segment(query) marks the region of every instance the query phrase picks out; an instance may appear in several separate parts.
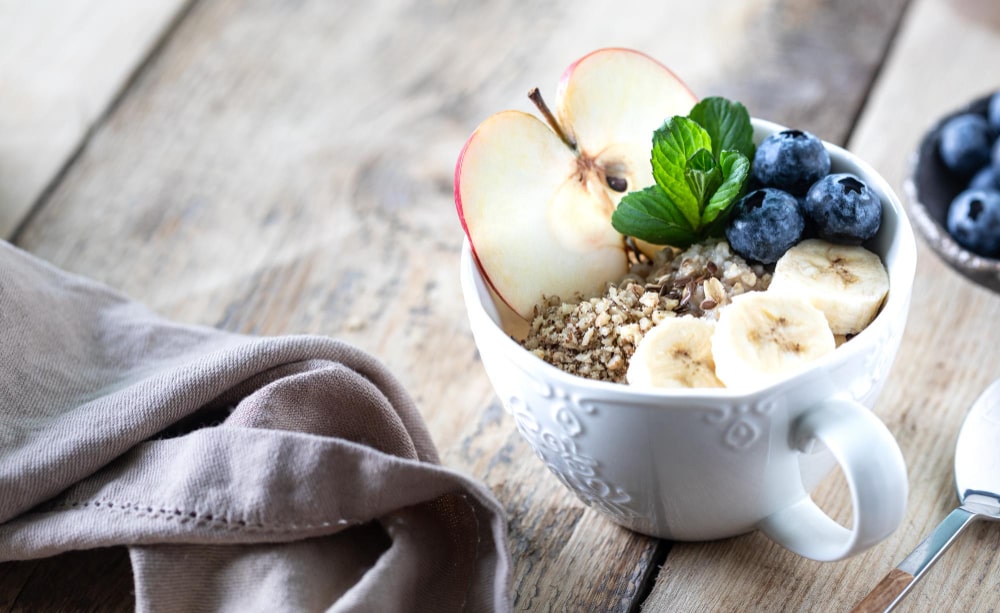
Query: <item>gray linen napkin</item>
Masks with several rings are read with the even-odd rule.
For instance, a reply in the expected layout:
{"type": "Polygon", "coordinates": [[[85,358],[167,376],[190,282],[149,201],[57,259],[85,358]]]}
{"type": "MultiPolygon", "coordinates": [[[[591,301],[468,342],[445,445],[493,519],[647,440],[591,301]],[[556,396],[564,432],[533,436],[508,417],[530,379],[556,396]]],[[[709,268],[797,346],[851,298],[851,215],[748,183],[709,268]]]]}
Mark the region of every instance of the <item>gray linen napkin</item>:
{"type": "Polygon", "coordinates": [[[439,465],[434,445],[412,400],[381,363],[356,348],[328,338],[306,336],[261,338],[172,323],[91,280],[69,275],[0,240],[0,561],[46,557],[68,550],[126,544],[130,551],[138,610],[186,610],[481,611],[510,609],[504,512],[487,487],[439,465]]]}

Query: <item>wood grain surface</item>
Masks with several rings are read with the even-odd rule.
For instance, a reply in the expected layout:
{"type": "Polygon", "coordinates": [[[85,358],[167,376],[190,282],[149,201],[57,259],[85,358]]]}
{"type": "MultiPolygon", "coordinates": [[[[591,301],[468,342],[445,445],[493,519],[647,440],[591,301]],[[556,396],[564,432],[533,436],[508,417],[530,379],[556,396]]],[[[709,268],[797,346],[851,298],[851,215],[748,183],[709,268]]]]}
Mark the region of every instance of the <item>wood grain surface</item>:
{"type": "MultiPolygon", "coordinates": [[[[462,306],[457,271],[462,234],[452,204],[452,171],[461,144],[480,120],[503,108],[531,109],[525,94],[534,85],[553,98],[559,74],[571,61],[598,47],[623,45],[643,50],[669,65],[700,95],[722,94],[742,100],[754,115],[808,130],[852,148],[900,186],[908,152],[936,115],[1000,83],[1000,76],[972,58],[1000,57],[1000,32],[941,0],[823,1],[674,2],[555,0],[543,3],[380,0],[364,3],[218,0],[192,3],[91,135],[64,152],[66,167],[13,237],[14,243],[66,269],[99,279],[177,320],[260,334],[315,333],[347,339],[382,359],[418,400],[445,463],[485,481],[508,509],[516,611],[577,611],[832,610],[848,610],[942,518],[954,503],[949,459],[962,414],[979,390],[1000,371],[990,358],[1000,336],[1000,299],[947,271],[921,244],[917,285],[903,349],[876,410],[899,440],[909,467],[912,493],[904,526],[886,542],[847,562],[823,564],[798,558],[756,534],[709,543],[667,543],[628,532],[604,520],[569,494],[522,441],[482,372],[462,306]]],[[[0,610],[128,609],[133,606],[127,555],[119,549],[0,564],[0,610]]],[[[975,525],[909,597],[914,610],[987,610],[1000,601],[1000,571],[992,564],[1000,533],[975,525]]],[[[823,508],[846,521],[850,505],[840,477],[834,474],[815,496],[823,508]]]]}
{"type": "Polygon", "coordinates": [[[169,26],[180,13],[188,0],[145,0],[139,3],[128,0],[37,0],[30,2],[0,0],[0,183],[0,237],[9,235],[53,181],[128,81],[134,70],[146,59],[169,26]]]}
{"type": "Polygon", "coordinates": [[[914,580],[914,575],[894,567],[856,606],[850,613],[883,613],[906,589],[914,580]]]}

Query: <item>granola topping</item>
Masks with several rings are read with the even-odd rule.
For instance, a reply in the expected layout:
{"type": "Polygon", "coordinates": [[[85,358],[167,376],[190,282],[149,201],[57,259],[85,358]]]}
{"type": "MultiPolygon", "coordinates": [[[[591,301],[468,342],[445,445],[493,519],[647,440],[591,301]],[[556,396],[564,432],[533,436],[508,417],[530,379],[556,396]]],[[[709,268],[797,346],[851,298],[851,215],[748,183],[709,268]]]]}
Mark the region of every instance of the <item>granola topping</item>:
{"type": "Polygon", "coordinates": [[[573,302],[565,302],[558,296],[546,297],[535,309],[528,335],[523,342],[524,347],[545,361],[571,374],[599,380],[624,383],[629,359],[645,333],[665,318],[686,315],[715,320],[720,310],[737,295],[750,291],[766,290],[772,274],[761,265],[751,265],[732,252],[727,241],[715,239],[696,244],[681,253],[671,249],[662,250],[650,261],[646,258],[634,262],[625,278],[616,283],[609,283],[600,297],[575,296],[573,302]]]}

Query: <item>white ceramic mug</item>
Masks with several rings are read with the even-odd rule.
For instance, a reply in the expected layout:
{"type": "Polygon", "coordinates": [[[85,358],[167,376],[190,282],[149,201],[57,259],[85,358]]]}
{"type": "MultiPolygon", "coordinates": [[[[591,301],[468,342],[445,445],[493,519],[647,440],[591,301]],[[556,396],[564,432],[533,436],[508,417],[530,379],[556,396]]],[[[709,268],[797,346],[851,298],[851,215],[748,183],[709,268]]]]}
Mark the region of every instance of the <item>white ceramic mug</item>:
{"type": "MultiPolygon", "coordinates": [[[[913,233],[896,194],[872,168],[842,148],[827,144],[832,160],[832,172],[852,172],[863,178],[882,198],[882,228],[870,247],[881,256],[889,272],[890,290],[881,312],[866,329],[801,373],[749,394],[725,389],[638,391],[625,385],[589,380],[565,373],[524,350],[501,326],[501,316],[466,242],[461,259],[461,279],[470,323],[486,372],[517,427],[549,469],[585,503],[617,523],[641,533],[674,540],[696,541],[723,538],[759,529],[791,551],[816,560],[831,561],[854,555],[892,534],[904,516],[908,487],[904,459],[892,435],[870,410],[883,385],[902,338],[917,260],[913,233]],[[809,493],[838,462],[851,490],[854,523],[849,529],[834,521],[813,502],[809,493]]],[[[782,127],[754,119],[755,141],[782,127]]]]}

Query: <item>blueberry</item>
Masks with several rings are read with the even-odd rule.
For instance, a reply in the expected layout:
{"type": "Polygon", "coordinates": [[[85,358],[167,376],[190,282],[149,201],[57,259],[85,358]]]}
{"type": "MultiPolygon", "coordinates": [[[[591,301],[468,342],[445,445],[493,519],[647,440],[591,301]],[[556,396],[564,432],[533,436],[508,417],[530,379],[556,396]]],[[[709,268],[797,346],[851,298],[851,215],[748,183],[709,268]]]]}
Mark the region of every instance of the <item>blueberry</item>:
{"type": "Polygon", "coordinates": [[[806,218],[812,222],[819,236],[827,240],[840,243],[858,244],[875,236],[880,226],[882,209],[879,197],[872,189],[855,175],[847,173],[829,174],[817,182],[811,187],[803,203],[803,207],[806,218]]]}
{"type": "Polygon", "coordinates": [[[776,262],[784,253],[801,239],[805,224],[797,199],[789,193],[774,188],[765,188],[751,192],[742,198],[734,207],[725,232],[731,246],[736,253],[749,260],[767,264],[776,262]]]}
{"type": "Polygon", "coordinates": [[[942,160],[949,169],[963,176],[970,176],[988,163],[991,156],[992,134],[986,119],[979,115],[967,113],[952,118],[945,122],[940,133],[939,152],[942,160]]]}
{"type": "Polygon", "coordinates": [[[970,250],[986,257],[1000,257],[1000,191],[992,190],[965,190],[952,201],[948,212],[947,225],[949,231],[958,243],[970,250]]]}
{"type": "Polygon", "coordinates": [[[983,168],[975,174],[968,184],[967,189],[991,189],[996,190],[1000,189],[1000,182],[993,166],[988,166],[983,168]]]}
{"type": "Polygon", "coordinates": [[[988,120],[988,123],[993,130],[995,134],[1000,134],[1000,92],[996,92],[992,96],[989,101],[987,116],[988,120]]]}
{"type": "Polygon", "coordinates": [[[997,139],[994,143],[992,148],[991,155],[991,163],[990,165],[996,176],[1000,178],[1000,139],[997,139]]]}
{"type": "Polygon", "coordinates": [[[769,135],[758,146],[753,160],[751,174],[753,179],[762,186],[777,188],[797,196],[803,196],[812,184],[827,174],[830,168],[830,157],[820,140],[811,133],[798,130],[786,130],[769,135]]]}

